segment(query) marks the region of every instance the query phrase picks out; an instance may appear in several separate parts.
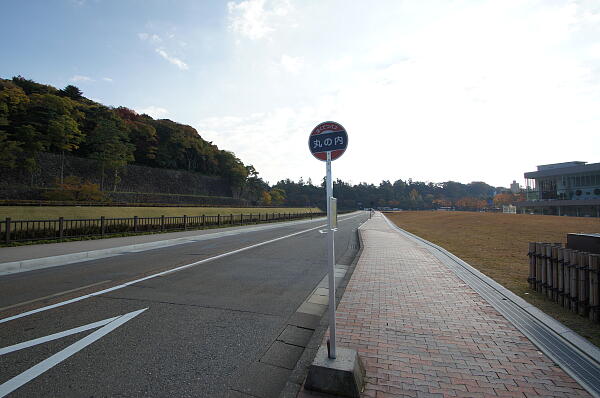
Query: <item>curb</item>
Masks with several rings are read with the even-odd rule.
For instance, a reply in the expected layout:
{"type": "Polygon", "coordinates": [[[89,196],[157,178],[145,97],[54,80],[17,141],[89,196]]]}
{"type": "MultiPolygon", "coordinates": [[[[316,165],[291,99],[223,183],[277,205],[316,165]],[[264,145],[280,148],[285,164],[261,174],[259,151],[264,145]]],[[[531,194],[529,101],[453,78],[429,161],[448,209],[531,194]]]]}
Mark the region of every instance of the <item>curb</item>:
{"type": "MultiPolygon", "coordinates": [[[[321,317],[319,325],[315,330],[308,344],[290,375],[284,388],[281,392],[278,398],[296,398],[303,385],[307,375],[309,366],[311,365],[317,353],[318,348],[322,345],[324,336],[328,329],[329,322],[327,310],[321,317]]],[[[358,249],[344,277],[339,285],[336,285],[336,307],[337,307],[353,274],[362,253],[364,247],[360,231],[360,227],[364,224],[364,222],[356,229],[358,249]]]]}

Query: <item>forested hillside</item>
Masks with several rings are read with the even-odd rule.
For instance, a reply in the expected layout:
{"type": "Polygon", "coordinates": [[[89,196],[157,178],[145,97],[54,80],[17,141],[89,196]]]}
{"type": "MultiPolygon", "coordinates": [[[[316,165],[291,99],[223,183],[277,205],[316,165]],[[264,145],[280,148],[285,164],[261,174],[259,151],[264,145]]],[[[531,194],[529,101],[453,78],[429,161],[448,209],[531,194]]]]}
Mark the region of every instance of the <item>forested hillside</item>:
{"type": "Polygon", "coordinates": [[[225,178],[233,187],[240,188],[254,169],[250,166],[246,167],[232,152],[220,149],[215,145],[202,139],[194,128],[165,119],[157,120],[124,107],[111,108],[86,98],[78,88],[72,85],[59,89],[17,76],[9,80],[0,79],[0,168],[23,168],[33,171],[37,167],[36,154],[40,152],[53,152],[62,156],[66,154],[96,160],[103,171],[117,176],[121,167],[131,163],[153,167],[193,171],[225,178]]]}
{"type": "MultiPolygon", "coordinates": [[[[165,119],[157,120],[124,107],[111,108],[86,98],[78,88],[72,85],[59,89],[17,76],[9,80],[0,79],[0,168],[5,172],[15,169],[14,176],[21,180],[24,171],[33,175],[40,170],[39,160],[59,156],[61,160],[56,175],[61,184],[68,176],[65,165],[78,163],[68,160],[71,156],[93,160],[102,177],[98,178],[101,191],[118,191],[134,185],[127,194],[149,192],[130,179],[150,178],[143,169],[129,173],[127,185],[119,186],[120,174],[128,164],[164,169],[188,171],[222,178],[234,197],[251,204],[325,207],[324,185],[301,181],[282,180],[271,186],[261,179],[253,166],[244,164],[232,153],[202,139],[194,128],[165,119]],[[42,157],[40,153],[55,154],[42,157]]],[[[384,207],[411,209],[427,209],[452,206],[461,209],[477,209],[509,203],[518,199],[510,194],[496,195],[503,188],[495,188],[483,182],[462,183],[451,181],[436,183],[400,179],[394,182],[383,181],[378,185],[363,183],[353,185],[337,179],[333,191],[338,198],[339,208],[384,207]]],[[[197,194],[193,188],[201,189],[205,195],[214,195],[216,184],[207,180],[190,184],[178,184],[189,191],[177,193],[165,183],[162,176],[163,190],[154,192],[172,194],[197,194]]],[[[189,176],[180,176],[187,181],[201,181],[189,176]]],[[[165,174],[150,170],[150,174],[165,174]]],[[[35,185],[32,176],[30,185],[35,185]]]]}
{"type": "MultiPolygon", "coordinates": [[[[417,210],[426,209],[434,209],[442,207],[453,207],[457,209],[472,210],[478,210],[507,204],[523,199],[518,195],[513,195],[504,188],[491,186],[483,182],[473,182],[466,184],[453,181],[438,183],[414,181],[410,179],[405,181],[400,179],[392,182],[385,180],[377,185],[364,183],[353,185],[338,179],[334,183],[334,193],[338,200],[338,207],[346,209],[369,207],[411,209],[417,210]]],[[[320,206],[324,206],[324,183],[316,187],[311,180],[305,182],[301,179],[298,183],[288,179],[277,182],[272,189],[284,192],[286,199],[285,203],[290,206],[303,206],[316,203],[320,206]]]]}

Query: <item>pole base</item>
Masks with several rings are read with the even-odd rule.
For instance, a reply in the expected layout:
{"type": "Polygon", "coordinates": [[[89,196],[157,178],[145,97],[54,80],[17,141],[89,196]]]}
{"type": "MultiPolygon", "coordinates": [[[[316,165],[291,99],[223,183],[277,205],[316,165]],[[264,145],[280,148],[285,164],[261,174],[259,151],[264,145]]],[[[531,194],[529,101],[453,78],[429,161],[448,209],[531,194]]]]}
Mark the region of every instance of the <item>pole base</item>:
{"type": "Polygon", "coordinates": [[[352,349],[340,347],[336,347],[336,358],[332,359],[328,357],[328,350],[326,346],[321,346],[319,349],[315,358],[309,369],[308,375],[304,385],[305,389],[346,397],[355,398],[359,398],[364,386],[364,378],[365,372],[364,367],[357,352],[352,349]]]}

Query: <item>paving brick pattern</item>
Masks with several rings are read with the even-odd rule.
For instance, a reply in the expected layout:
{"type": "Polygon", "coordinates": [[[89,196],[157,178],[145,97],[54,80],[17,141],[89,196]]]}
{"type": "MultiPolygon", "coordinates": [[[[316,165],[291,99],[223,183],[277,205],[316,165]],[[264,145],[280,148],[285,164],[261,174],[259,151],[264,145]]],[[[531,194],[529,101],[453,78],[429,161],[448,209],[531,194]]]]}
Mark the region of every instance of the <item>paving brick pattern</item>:
{"type": "MultiPolygon", "coordinates": [[[[338,308],[337,317],[338,345],[357,349],[365,365],[367,380],[362,397],[577,397],[589,395],[582,387],[540,351],[505,318],[426,250],[396,232],[378,214],[361,227],[364,246],[363,252],[338,308]]],[[[322,396],[302,390],[298,397],[322,396]]]]}

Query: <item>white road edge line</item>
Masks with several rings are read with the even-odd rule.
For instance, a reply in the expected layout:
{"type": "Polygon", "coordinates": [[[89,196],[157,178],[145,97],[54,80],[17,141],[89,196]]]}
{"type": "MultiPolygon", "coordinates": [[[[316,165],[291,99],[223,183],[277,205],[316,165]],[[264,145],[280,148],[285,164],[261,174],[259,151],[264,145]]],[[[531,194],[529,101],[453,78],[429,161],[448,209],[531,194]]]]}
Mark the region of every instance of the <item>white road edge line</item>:
{"type": "Polygon", "coordinates": [[[70,335],[97,328],[105,325],[117,319],[119,317],[113,317],[86,325],[64,331],[39,338],[20,343],[2,348],[0,348],[0,356],[27,348],[44,343],[50,341],[62,338],[70,335]]]}
{"type": "MultiPolygon", "coordinates": [[[[324,227],[326,225],[319,225],[319,226],[297,232],[245,247],[228,252],[219,255],[195,262],[177,267],[173,269],[151,275],[116,286],[78,297],[54,304],[29,311],[6,318],[0,319],[0,324],[41,312],[51,309],[60,307],[69,304],[117,290],[147,280],[174,272],[212,261],[235,254],[258,247],[272,243],[324,227]]],[[[346,221],[360,216],[363,214],[358,214],[339,221],[346,221]]]]}
{"type": "Polygon", "coordinates": [[[149,308],[145,308],[121,316],[106,325],[100,329],[92,333],[62,350],[4,383],[0,387],[0,398],[5,396],[32,380],[89,345],[117,328],[149,308]]]}

